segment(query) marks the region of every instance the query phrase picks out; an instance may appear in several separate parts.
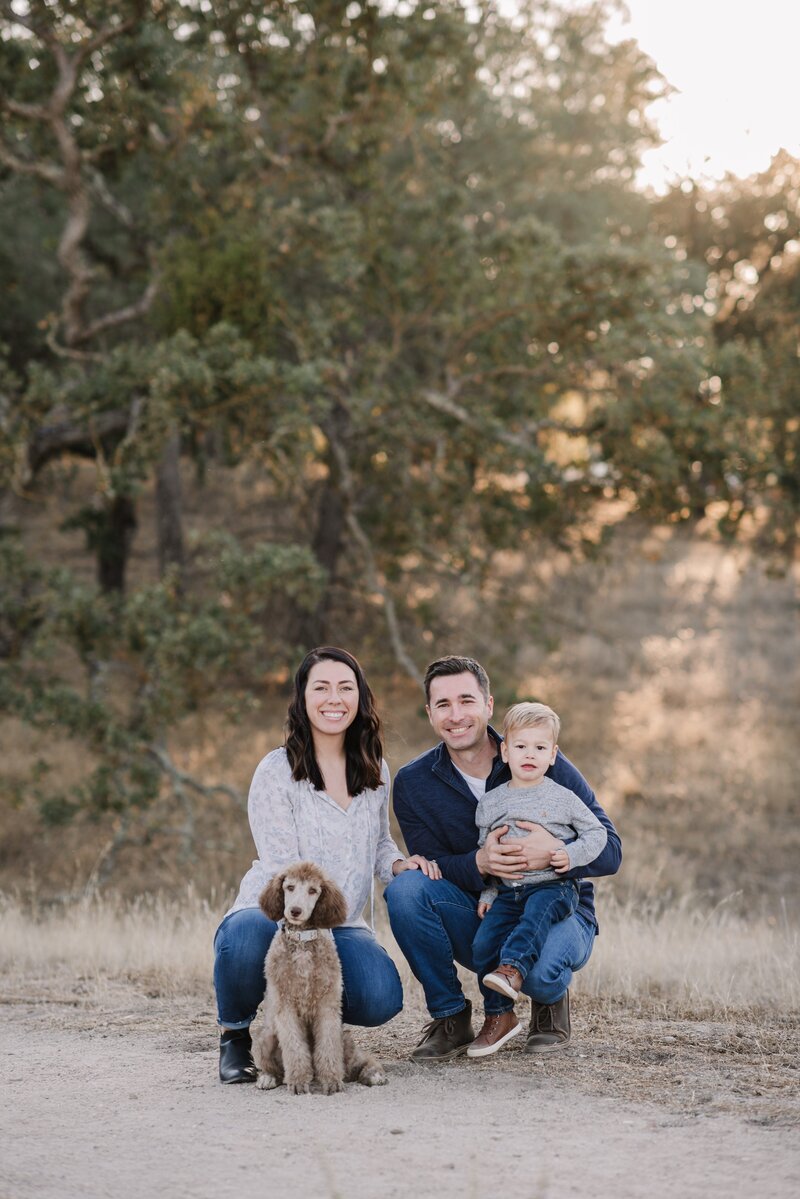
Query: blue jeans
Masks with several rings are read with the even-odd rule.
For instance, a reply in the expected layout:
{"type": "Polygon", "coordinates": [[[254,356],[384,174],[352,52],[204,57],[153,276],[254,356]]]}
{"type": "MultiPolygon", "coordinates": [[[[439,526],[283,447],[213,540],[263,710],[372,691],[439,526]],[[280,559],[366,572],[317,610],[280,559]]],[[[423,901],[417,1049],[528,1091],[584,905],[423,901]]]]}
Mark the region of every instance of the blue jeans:
{"type": "MultiPolygon", "coordinates": [[[[455,962],[474,972],[473,941],[481,923],[477,914],[477,898],[446,880],[430,880],[420,871],[405,871],[395,877],[384,892],[393,933],[415,976],[423,987],[428,1008],[433,1019],[449,1016],[463,1010],[465,1001],[455,962]]],[[[596,932],[595,924],[578,911],[551,927],[538,961],[530,970],[523,984],[523,992],[536,1002],[550,1005],[560,1000],[571,983],[573,972],[583,966],[590,956],[596,932]]],[[[493,993],[479,985],[485,1002],[493,993]]]]}
{"type": "MultiPolygon", "coordinates": [[[[578,906],[578,886],[570,880],[555,880],[537,885],[527,884],[515,887],[501,885],[493,904],[484,917],[473,941],[473,962],[479,979],[500,964],[514,966],[525,980],[540,958],[550,931],[557,923],[572,916],[578,906]]],[[[485,997],[486,1014],[492,1014],[513,1009],[513,1000],[493,991],[485,997]]]]}
{"type": "MultiPolygon", "coordinates": [[[[236,1029],[249,1027],[265,994],[264,960],[278,926],[258,908],[246,908],[230,914],[221,922],[214,939],[214,982],[217,999],[218,1022],[224,1027],[236,1029]]],[[[342,969],[343,983],[342,1019],[347,1024],[371,1027],[385,1023],[401,1011],[403,1002],[402,986],[395,964],[366,928],[334,928],[333,934],[342,969]]]]}

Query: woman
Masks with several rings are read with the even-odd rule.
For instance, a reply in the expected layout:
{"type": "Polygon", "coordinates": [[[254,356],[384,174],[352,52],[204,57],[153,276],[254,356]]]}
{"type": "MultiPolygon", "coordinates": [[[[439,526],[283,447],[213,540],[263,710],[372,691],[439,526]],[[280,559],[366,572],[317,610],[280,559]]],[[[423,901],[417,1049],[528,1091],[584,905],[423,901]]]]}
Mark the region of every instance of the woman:
{"type": "Polygon", "coordinates": [[[343,1022],[372,1027],[392,1019],[402,1008],[402,986],[395,966],[362,919],[361,912],[373,892],[375,874],[385,884],[401,871],[418,868],[430,877],[440,878],[439,866],[417,855],[405,859],[390,835],[388,818],[389,774],[383,758],[380,725],[373,696],[358,661],[343,649],[323,647],[310,651],[298,669],[288,713],[285,746],[269,753],[257,767],[249,792],[248,813],[258,857],[242,881],[236,901],[216,932],[214,977],[221,1033],[220,1078],[223,1083],[250,1082],[256,1078],[249,1028],[265,993],[264,958],[278,926],[258,908],[258,898],[267,881],[286,865],[301,860],[315,861],[341,888],[348,902],[348,920],[333,932],[343,974],[343,1022]]]}

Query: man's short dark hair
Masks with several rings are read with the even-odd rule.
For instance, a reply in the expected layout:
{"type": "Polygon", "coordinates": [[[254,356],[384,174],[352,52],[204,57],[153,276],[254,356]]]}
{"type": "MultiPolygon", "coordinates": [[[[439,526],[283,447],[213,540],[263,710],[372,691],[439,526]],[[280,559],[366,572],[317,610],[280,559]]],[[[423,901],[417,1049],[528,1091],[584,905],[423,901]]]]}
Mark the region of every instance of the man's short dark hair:
{"type": "Polygon", "coordinates": [[[430,687],[433,680],[439,677],[452,676],[468,672],[474,676],[484,699],[488,700],[490,693],[490,682],[487,672],[477,661],[471,658],[452,655],[448,655],[431,663],[427,668],[424,679],[426,702],[430,701],[430,687]]]}

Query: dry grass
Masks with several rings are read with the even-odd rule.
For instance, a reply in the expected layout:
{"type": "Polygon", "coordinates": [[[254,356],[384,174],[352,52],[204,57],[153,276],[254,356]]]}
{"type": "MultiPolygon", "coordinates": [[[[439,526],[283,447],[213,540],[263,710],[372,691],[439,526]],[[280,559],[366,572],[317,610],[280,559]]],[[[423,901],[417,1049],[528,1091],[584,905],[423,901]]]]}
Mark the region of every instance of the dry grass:
{"type": "MultiPolygon", "coordinates": [[[[800,1011],[800,935],[786,920],[744,920],[720,904],[708,911],[696,898],[689,897],[665,911],[612,901],[604,903],[603,930],[589,966],[576,977],[576,990],[585,997],[638,1005],[655,1003],[675,1013],[685,1010],[709,1016],[755,1009],[776,1009],[786,1014],[800,1011]]],[[[69,904],[37,909],[7,896],[0,905],[0,969],[7,978],[71,977],[98,984],[119,977],[139,982],[165,996],[209,990],[212,964],[212,939],[220,911],[191,890],[180,900],[159,898],[137,901],[91,897],[69,904]]],[[[399,966],[411,1007],[422,1007],[421,993],[391,935],[383,910],[379,909],[378,935],[399,966]]]]}
{"type": "Polygon", "coordinates": [[[155,983],[161,993],[176,993],[207,987],[211,978],[212,940],[218,918],[210,903],[190,890],[182,899],[151,898],[133,901],[91,895],[75,902],[39,908],[6,895],[0,902],[0,968],[6,977],[45,977],[56,973],[90,981],[119,977],[155,983]]]}
{"type": "Polygon", "coordinates": [[[666,911],[631,901],[621,904],[609,899],[603,901],[602,928],[589,967],[578,976],[581,993],[599,998],[659,1000],[673,1008],[678,1006],[709,1015],[743,1010],[772,1008],[787,1013],[800,1011],[800,930],[790,925],[784,909],[780,919],[772,917],[743,918],[723,902],[711,907],[696,896],[688,896],[666,911]]]}

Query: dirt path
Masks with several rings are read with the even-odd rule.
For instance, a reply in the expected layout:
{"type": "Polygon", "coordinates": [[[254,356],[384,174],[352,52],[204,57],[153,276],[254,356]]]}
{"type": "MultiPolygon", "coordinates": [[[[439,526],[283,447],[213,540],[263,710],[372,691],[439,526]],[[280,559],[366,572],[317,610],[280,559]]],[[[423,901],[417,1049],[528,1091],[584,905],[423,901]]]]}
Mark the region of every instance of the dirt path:
{"type": "Polygon", "coordinates": [[[220,1087],[215,1080],[216,1051],[206,1003],[198,999],[150,999],[122,985],[105,996],[30,1004],[22,993],[5,997],[5,1020],[0,1031],[0,1080],[4,1100],[0,1117],[0,1199],[122,1199],[146,1197],[237,1199],[248,1195],[310,1199],[355,1199],[414,1195],[465,1199],[502,1192],[529,1199],[584,1195],[637,1199],[748,1196],[767,1185],[773,1198],[800,1194],[800,1146],[797,1135],[796,1058],[783,1058],[754,1081],[753,1061],[718,1068],[720,1027],[699,1023],[682,1040],[681,1025],[643,1023],[637,1035],[634,1016],[619,1041],[627,1048],[618,1058],[590,1011],[585,1013],[581,1041],[556,1061],[531,1060],[515,1049],[487,1062],[422,1069],[402,1060],[417,1028],[417,1016],[403,1014],[378,1037],[391,1081],[374,1092],[355,1086],[332,1098],[259,1092],[252,1087],[220,1087]]]}

